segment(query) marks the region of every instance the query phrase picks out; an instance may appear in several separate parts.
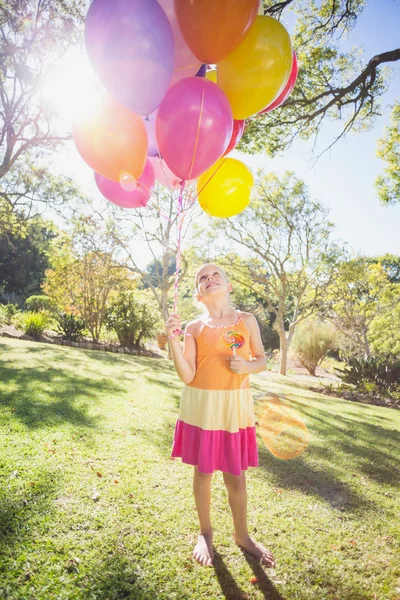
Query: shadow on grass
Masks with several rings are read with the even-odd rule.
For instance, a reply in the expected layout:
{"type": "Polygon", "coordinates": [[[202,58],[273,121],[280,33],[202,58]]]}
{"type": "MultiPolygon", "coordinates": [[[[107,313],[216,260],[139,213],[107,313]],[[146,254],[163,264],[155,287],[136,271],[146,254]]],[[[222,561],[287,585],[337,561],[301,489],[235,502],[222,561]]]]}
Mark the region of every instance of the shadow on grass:
{"type": "MultiPolygon", "coordinates": [[[[123,551],[114,547],[109,549],[110,555],[99,562],[91,574],[87,573],[85,579],[85,588],[90,594],[89,598],[96,598],[96,600],[120,600],[124,599],[147,600],[154,600],[159,597],[157,591],[145,582],[143,576],[143,572],[139,565],[135,565],[129,557],[125,555],[123,551]]],[[[147,581],[151,581],[151,577],[147,581]]]]}
{"type": "MultiPolygon", "coordinates": [[[[229,570],[225,564],[220,554],[214,548],[214,569],[224,597],[228,600],[247,600],[248,594],[239,588],[229,570]]],[[[272,600],[284,600],[284,597],[276,589],[273,584],[268,578],[256,559],[253,560],[243,552],[247,561],[252,569],[257,579],[256,586],[263,595],[265,599],[272,600]]]]}
{"type": "Polygon", "coordinates": [[[33,428],[38,428],[67,421],[78,426],[95,427],[102,417],[92,417],[88,415],[88,408],[82,405],[86,395],[91,399],[99,393],[109,393],[113,395],[122,389],[113,381],[94,379],[78,375],[61,367],[46,366],[30,368],[26,367],[15,368],[12,362],[8,363],[0,360],[0,382],[8,390],[0,395],[0,403],[13,409],[12,418],[17,419],[28,427],[33,428]],[[73,405],[79,402],[79,406],[73,405]]]}

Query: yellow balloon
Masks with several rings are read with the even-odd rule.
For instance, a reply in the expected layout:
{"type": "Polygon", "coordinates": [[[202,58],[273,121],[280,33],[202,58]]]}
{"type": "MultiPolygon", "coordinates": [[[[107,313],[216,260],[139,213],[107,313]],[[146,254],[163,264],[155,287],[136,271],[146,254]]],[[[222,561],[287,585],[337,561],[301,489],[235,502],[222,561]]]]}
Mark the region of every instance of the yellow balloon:
{"type": "Polygon", "coordinates": [[[259,112],[273,101],[283,89],[290,75],[293,58],[293,52],[290,37],[283,25],[274,18],[267,16],[257,16],[255,21],[242,43],[225,59],[217,65],[218,86],[226,93],[231,105],[234,119],[244,119],[259,112]]]}
{"type": "Polygon", "coordinates": [[[213,69],[206,72],[206,78],[214,82],[215,83],[217,83],[217,70],[215,69],[213,69]]]}
{"type": "Polygon", "coordinates": [[[211,216],[226,218],[231,217],[240,213],[248,206],[252,189],[254,184],[253,176],[249,170],[241,161],[231,158],[221,158],[214,165],[199,177],[197,183],[198,200],[202,209],[211,216]]]}

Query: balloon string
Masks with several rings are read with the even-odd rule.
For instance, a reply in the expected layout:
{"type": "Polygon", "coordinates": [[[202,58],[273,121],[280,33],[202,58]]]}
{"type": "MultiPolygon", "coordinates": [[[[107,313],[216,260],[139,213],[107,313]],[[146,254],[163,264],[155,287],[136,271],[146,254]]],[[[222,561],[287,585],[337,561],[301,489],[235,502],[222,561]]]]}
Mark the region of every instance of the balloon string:
{"type": "Polygon", "coordinates": [[[193,153],[192,159],[190,167],[189,175],[188,180],[192,179],[192,172],[196,155],[199,138],[200,132],[200,128],[202,119],[204,102],[205,88],[204,83],[203,81],[203,86],[202,95],[199,114],[198,125],[193,153]]]}
{"type": "Polygon", "coordinates": [[[178,233],[177,246],[176,267],[174,289],[174,308],[173,312],[177,312],[178,298],[178,291],[179,275],[181,256],[181,240],[183,224],[184,213],[183,212],[183,193],[185,185],[185,181],[182,181],[178,201],[178,233]]]}

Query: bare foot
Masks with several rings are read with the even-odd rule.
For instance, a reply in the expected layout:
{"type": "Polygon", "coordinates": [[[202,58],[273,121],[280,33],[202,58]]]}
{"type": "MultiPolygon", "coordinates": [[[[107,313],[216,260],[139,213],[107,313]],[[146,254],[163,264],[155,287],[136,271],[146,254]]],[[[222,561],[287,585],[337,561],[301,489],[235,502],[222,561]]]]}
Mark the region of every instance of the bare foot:
{"type": "Polygon", "coordinates": [[[214,555],[212,545],[212,533],[210,534],[200,534],[198,537],[198,541],[195,547],[193,552],[193,556],[197,561],[199,563],[204,566],[212,566],[213,562],[214,555]]]}
{"type": "Polygon", "coordinates": [[[275,567],[276,563],[274,558],[271,552],[265,548],[262,544],[256,542],[249,536],[243,540],[240,540],[234,536],[236,542],[238,546],[251,554],[260,560],[260,564],[262,564],[268,567],[275,567]]]}

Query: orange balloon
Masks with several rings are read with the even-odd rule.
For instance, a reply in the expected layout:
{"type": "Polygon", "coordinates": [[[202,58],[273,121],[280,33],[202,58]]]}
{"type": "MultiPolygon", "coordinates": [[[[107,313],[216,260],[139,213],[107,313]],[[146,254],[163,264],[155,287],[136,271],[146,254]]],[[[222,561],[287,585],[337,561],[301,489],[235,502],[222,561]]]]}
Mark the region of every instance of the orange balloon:
{"type": "Polygon", "coordinates": [[[89,113],[75,121],[72,126],[72,136],[77,149],[84,161],[96,172],[109,179],[120,182],[127,177],[137,180],[143,172],[147,155],[148,137],[142,117],[128,110],[110,97],[106,97],[89,113]]]}
{"type": "Polygon", "coordinates": [[[201,62],[215,64],[227,57],[243,40],[257,15],[259,6],[259,0],[174,0],[175,10],[179,25],[187,44],[193,53],[201,62]]]}

